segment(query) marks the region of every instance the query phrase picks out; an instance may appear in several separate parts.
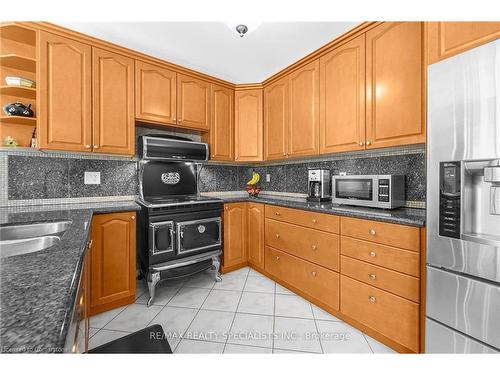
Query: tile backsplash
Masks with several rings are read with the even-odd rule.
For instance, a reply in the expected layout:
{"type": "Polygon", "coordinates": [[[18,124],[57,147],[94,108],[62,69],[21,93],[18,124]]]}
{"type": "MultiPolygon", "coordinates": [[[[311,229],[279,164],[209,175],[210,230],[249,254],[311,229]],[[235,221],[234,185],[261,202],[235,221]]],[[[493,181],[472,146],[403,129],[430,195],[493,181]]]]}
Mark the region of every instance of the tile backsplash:
{"type": "MultiPolygon", "coordinates": [[[[2,176],[0,196],[0,205],[37,204],[48,202],[55,203],[59,201],[98,200],[103,197],[130,198],[138,195],[137,170],[137,158],[132,159],[94,154],[83,154],[13,150],[0,152],[0,172],[2,176]],[[101,172],[101,185],[84,185],[84,171],[101,172]]],[[[425,147],[421,146],[407,149],[369,154],[346,154],[329,156],[315,160],[288,160],[282,163],[274,162],[264,166],[251,166],[209,163],[204,165],[200,173],[200,192],[227,191],[243,191],[254,170],[261,175],[262,191],[307,194],[307,169],[316,167],[327,168],[334,174],[344,172],[348,174],[406,174],[406,201],[413,206],[424,206],[426,189],[425,166],[425,147]],[[270,182],[266,181],[266,174],[270,175],[270,182]]],[[[156,133],[172,134],[186,136],[186,134],[137,127],[137,134],[156,133]]],[[[199,141],[199,135],[188,135],[191,139],[199,141]]]]}

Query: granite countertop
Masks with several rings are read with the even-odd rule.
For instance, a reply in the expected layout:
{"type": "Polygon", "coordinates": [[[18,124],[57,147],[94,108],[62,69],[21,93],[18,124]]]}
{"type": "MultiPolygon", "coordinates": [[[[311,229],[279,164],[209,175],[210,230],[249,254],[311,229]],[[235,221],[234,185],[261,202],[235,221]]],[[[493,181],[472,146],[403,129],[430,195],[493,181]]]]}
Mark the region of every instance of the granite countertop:
{"type": "Polygon", "coordinates": [[[228,203],[245,201],[269,204],[285,207],[301,209],[311,211],[373,220],[410,226],[421,227],[425,226],[425,220],[426,212],[424,209],[408,208],[401,208],[390,210],[350,206],[334,204],[330,202],[317,203],[308,201],[304,198],[297,198],[284,196],[264,195],[260,194],[257,198],[249,197],[247,193],[237,195],[233,193],[229,194],[220,193],[214,194],[213,193],[208,196],[219,198],[228,203]]]}
{"type": "Polygon", "coordinates": [[[122,201],[118,202],[36,206],[3,207],[0,224],[8,224],[64,220],[71,220],[72,222],[59,243],[47,249],[37,252],[4,258],[0,258],[0,352],[6,353],[27,352],[62,352],[64,347],[74,305],[85,252],[90,233],[89,229],[93,214],[140,210],[140,206],[133,201],[122,201]]]}

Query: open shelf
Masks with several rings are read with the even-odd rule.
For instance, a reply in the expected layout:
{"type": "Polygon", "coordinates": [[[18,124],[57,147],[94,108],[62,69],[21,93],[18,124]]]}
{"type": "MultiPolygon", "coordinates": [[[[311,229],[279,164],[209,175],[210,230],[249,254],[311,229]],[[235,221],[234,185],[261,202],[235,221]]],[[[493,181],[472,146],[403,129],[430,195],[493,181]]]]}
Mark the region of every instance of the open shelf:
{"type": "Polygon", "coordinates": [[[31,99],[35,99],[36,97],[36,88],[31,88],[20,86],[12,86],[7,85],[3,86],[0,86],[0,95],[16,96],[18,97],[31,99]]]}
{"type": "Polygon", "coordinates": [[[32,30],[26,28],[12,23],[8,23],[0,25],[0,37],[6,39],[12,40],[17,42],[34,46],[36,45],[36,31],[32,30]]]}
{"type": "Polygon", "coordinates": [[[13,116],[0,116],[0,122],[5,123],[21,125],[25,125],[36,126],[36,121],[38,120],[34,117],[13,116]]]}
{"type": "Polygon", "coordinates": [[[17,69],[29,72],[36,73],[36,59],[22,56],[15,54],[8,54],[4,55],[0,55],[0,65],[6,67],[17,69]]]}

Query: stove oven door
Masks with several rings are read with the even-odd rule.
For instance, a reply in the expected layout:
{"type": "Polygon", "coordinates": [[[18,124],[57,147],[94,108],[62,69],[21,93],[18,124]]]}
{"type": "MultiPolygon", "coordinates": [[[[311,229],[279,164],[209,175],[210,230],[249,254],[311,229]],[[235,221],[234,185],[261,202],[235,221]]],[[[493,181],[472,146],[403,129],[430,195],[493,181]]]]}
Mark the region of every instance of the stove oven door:
{"type": "Polygon", "coordinates": [[[174,252],[174,244],[175,240],[174,231],[174,221],[163,221],[161,222],[151,222],[149,228],[149,246],[150,256],[154,257],[161,254],[167,255],[170,253],[172,256],[174,252]]]}
{"type": "Polygon", "coordinates": [[[221,221],[220,217],[213,217],[189,221],[177,222],[177,254],[180,255],[203,251],[208,251],[220,248],[221,244],[221,221]]]}

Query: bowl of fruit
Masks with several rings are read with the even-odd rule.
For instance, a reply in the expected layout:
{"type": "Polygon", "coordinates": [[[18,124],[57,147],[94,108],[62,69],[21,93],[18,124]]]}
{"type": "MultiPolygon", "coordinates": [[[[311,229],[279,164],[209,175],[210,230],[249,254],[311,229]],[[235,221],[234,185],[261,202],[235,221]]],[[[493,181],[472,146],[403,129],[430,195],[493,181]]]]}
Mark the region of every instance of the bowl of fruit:
{"type": "Polygon", "coordinates": [[[246,191],[248,192],[249,196],[254,197],[258,196],[259,192],[260,194],[261,188],[259,184],[258,184],[260,180],[260,174],[256,172],[252,172],[252,177],[247,183],[246,191]]]}

